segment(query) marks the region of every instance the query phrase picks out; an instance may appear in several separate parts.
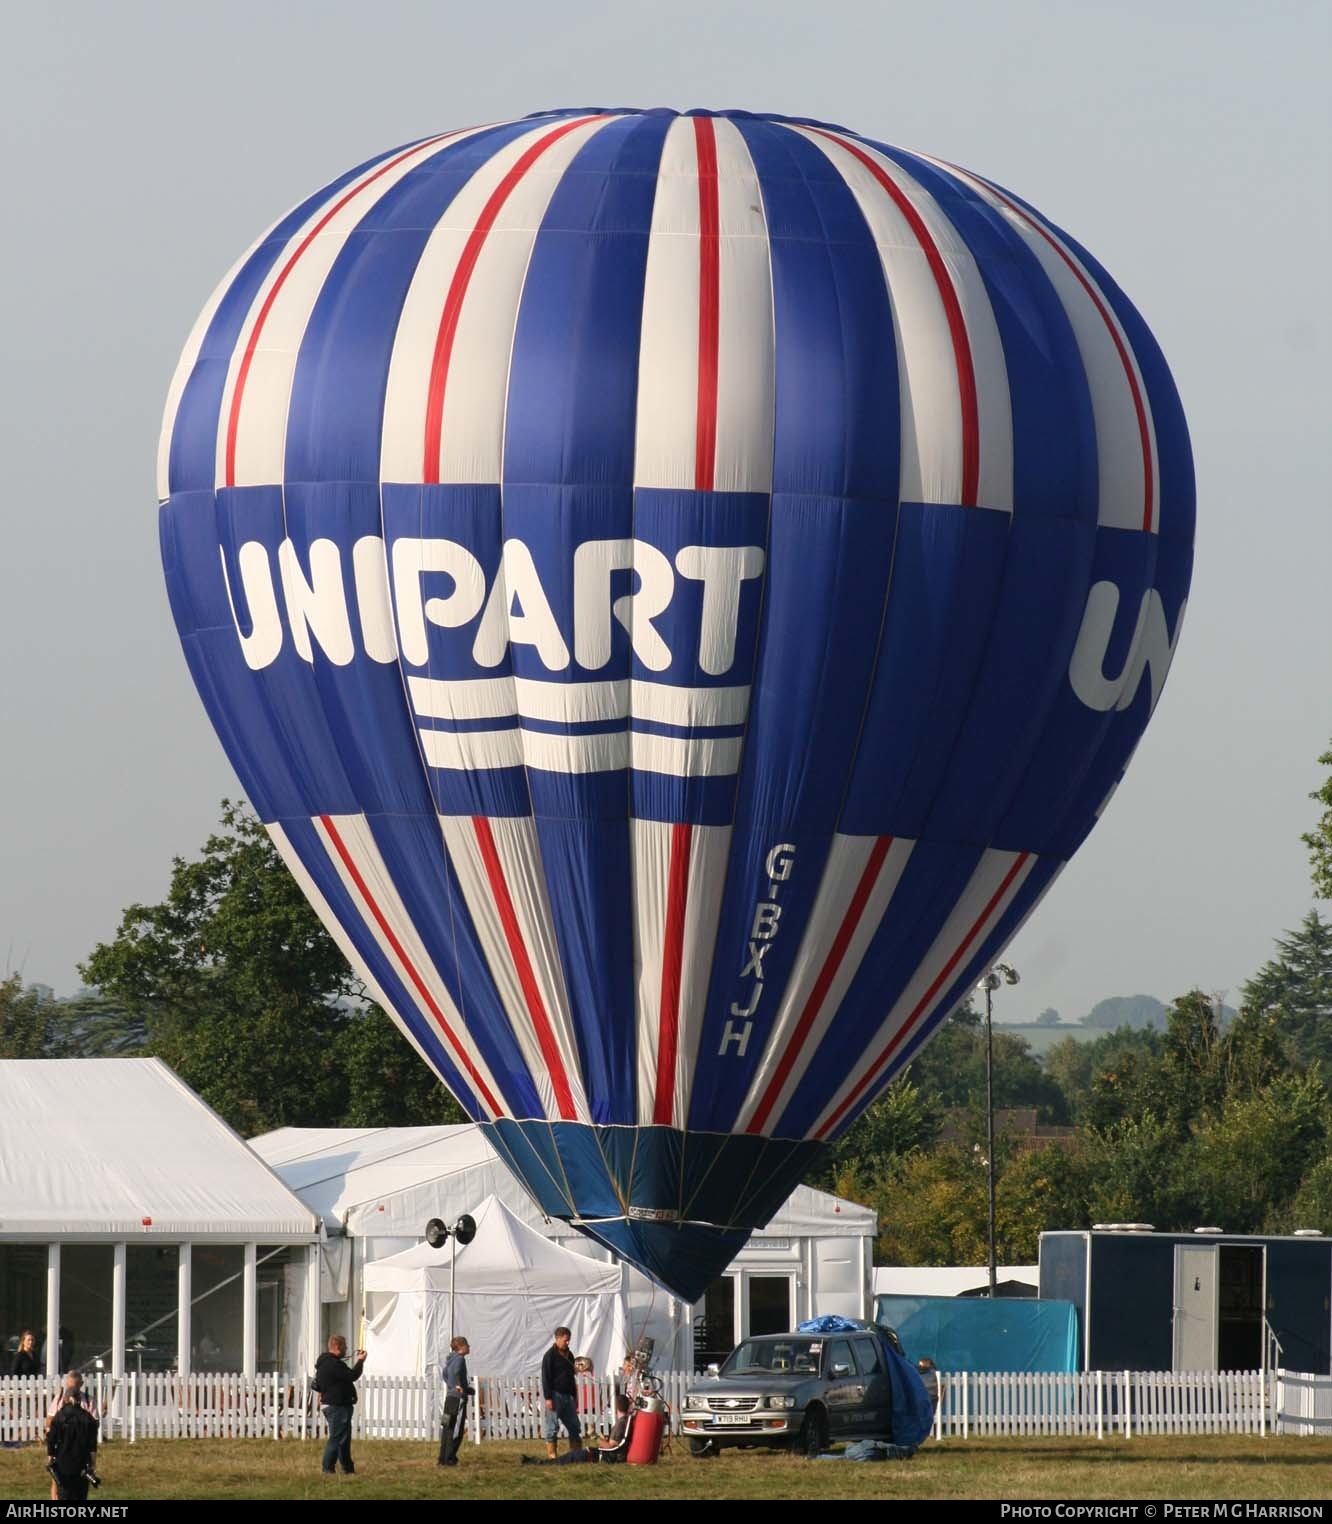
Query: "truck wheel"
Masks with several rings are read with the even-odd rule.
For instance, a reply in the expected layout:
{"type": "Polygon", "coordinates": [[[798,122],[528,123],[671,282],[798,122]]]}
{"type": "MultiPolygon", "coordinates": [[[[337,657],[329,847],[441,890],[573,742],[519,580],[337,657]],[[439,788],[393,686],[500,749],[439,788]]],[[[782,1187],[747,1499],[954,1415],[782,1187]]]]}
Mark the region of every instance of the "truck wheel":
{"type": "Polygon", "coordinates": [[[815,1405],[807,1409],[801,1426],[795,1438],[793,1448],[795,1453],[813,1459],[828,1447],[828,1429],[826,1417],[822,1409],[815,1405]]]}
{"type": "Polygon", "coordinates": [[[720,1452],[710,1439],[703,1439],[690,1437],[688,1441],[689,1454],[696,1458],[717,1458],[720,1452]]]}

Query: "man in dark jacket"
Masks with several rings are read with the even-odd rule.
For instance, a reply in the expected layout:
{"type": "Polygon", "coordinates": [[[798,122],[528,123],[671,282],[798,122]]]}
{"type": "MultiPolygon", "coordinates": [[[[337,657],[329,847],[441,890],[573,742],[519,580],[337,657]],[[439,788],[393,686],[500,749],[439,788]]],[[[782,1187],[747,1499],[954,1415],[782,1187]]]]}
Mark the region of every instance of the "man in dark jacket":
{"type": "Polygon", "coordinates": [[[89,1483],[88,1476],[94,1472],[98,1433],[98,1421],[82,1404],[77,1390],[66,1389],[65,1400],[47,1432],[46,1445],[50,1470],[55,1481],[57,1501],[86,1502],[89,1483]]]}
{"type": "Polygon", "coordinates": [[[548,1460],[556,1457],[559,1428],[562,1424],[569,1437],[571,1448],[578,1448],[581,1444],[581,1427],[578,1413],[575,1365],[570,1350],[571,1331],[566,1327],[558,1327],[554,1333],[554,1342],[543,1358],[541,1377],[543,1398],[545,1403],[544,1428],[548,1460]]]}
{"type": "Polygon", "coordinates": [[[446,1361],[444,1371],[445,1400],[441,1426],[441,1438],[437,1465],[451,1466],[459,1464],[457,1457],[466,1425],[467,1400],[473,1390],[469,1383],[467,1360],[470,1348],[467,1338],[458,1335],[451,1340],[451,1352],[446,1361]]]}
{"type": "Polygon", "coordinates": [[[322,1472],[327,1475],[333,1475],[338,1463],[346,1474],[353,1474],[355,1470],[351,1455],[350,1446],[353,1411],[357,1398],[355,1383],[361,1376],[366,1352],[358,1349],[356,1364],[350,1367],[345,1363],[346,1341],[340,1336],[335,1335],[328,1340],[327,1352],[321,1355],[316,1363],[314,1386],[319,1395],[328,1425],[329,1435],[322,1457],[322,1472]]]}

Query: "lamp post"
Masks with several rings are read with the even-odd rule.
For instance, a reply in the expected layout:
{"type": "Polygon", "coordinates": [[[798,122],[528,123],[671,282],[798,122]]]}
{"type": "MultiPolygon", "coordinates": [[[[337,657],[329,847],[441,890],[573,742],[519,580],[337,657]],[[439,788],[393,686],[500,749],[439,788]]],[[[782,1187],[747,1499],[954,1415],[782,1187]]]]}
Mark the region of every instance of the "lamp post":
{"type": "Polygon", "coordinates": [[[446,1241],[450,1241],[450,1346],[454,1337],[456,1324],[456,1252],[458,1245],[467,1246],[476,1235],[476,1221],[469,1215],[463,1214],[451,1228],[438,1218],[429,1220],[425,1230],[426,1242],[437,1251],[446,1241]]]}
{"type": "Polygon", "coordinates": [[[992,1033],[992,994],[1001,984],[1016,985],[1021,977],[1010,964],[1000,962],[987,971],[982,978],[979,986],[985,997],[986,1065],[987,1161],[988,1223],[988,1269],[989,1297],[995,1299],[997,1286],[996,1259],[996,1195],[992,1033]]]}

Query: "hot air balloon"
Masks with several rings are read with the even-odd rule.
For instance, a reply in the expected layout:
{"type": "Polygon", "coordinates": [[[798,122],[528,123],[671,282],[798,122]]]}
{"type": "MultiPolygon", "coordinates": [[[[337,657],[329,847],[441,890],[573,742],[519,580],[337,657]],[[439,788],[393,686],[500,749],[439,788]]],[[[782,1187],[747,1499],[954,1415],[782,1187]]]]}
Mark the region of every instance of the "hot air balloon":
{"type": "Polygon", "coordinates": [[[1159,350],[1138,314],[1091,255],[1019,197],[977,174],[819,122],[752,113],[594,108],[446,132],[371,159],[298,204],[241,257],[199,317],[169,391],[159,455],[160,536],[171,604],[191,673],[233,766],[286,863],[367,985],[550,1216],[567,1220],[683,1298],[694,1300],[998,957],[1103,811],[1157,701],[1179,633],[1191,567],[1194,481],[1182,409],[1159,350]]]}

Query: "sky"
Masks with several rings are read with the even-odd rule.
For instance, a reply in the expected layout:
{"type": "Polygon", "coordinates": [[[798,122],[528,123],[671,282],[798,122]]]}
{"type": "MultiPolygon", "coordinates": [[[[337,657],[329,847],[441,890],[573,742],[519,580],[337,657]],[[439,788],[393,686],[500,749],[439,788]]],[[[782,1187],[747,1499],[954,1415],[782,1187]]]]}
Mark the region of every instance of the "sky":
{"type": "Polygon", "coordinates": [[[1050,1005],[1074,1022],[1104,995],[1224,990],[1231,998],[1314,904],[1300,833],[1312,827],[1332,725],[1332,505],[1329,501],[1329,17],[1325,0],[1130,0],[825,3],[475,4],[284,0],[98,5],[56,3],[7,9],[0,106],[10,232],[0,249],[3,314],[0,629],[6,733],[0,749],[0,968],[72,992],[80,959],[115,932],[124,906],[164,896],[174,855],[194,854],[239,786],[195,696],[169,614],[158,552],[153,464],[166,386],[196,314],[234,258],[278,215],[335,175],[387,147],[454,127],[570,104],[738,107],[820,118],[960,163],[1018,192],[1092,250],[1142,312],[1169,360],[1189,421],[1198,475],[1197,560],[1182,641],[1159,709],[1106,816],[1009,950],[1023,983],[996,996],[997,1019],[1030,1019],[1050,1005]]]}

